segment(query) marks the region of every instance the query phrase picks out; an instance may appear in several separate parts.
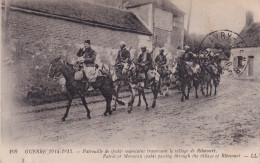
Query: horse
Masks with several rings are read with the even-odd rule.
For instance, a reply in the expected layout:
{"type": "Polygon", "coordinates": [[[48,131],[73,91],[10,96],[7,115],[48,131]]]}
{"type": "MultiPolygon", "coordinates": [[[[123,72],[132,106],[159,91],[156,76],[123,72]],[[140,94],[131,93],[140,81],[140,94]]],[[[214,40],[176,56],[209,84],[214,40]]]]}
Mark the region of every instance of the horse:
{"type": "Polygon", "coordinates": [[[106,75],[110,77],[113,82],[113,86],[116,93],[116,99],[114,100],[113,111],[115,111],[117,107],[117,103],[119,103],[121,105],[125,105],[125,103],[121,101],[118,100],[119,96],[119,92],[121,87],[126,85],[126,80],[119,78],[116,74],[115,67],[107,64],[103,63],[101,67],[101,72],[106,75]]]}
{"type": "Polygon", "coordinates": [[[169,86],[169,82],[167,76],[169,74],[166,74],[165,68],[161,66],[156,65],[155,67],[155,71],[159,73],[160,77],[159,91],[160,95],[164,95],[163,94],[162,90],[164,85],[166,85],[165,97],[166,96],[170,95],[169,94],[168,88],[169,86]]]}
{"type": "Polygon", "coordinates": [[[199,86],[201,83],[201,67],[199,63],[200,62],[198,62],[195,60],[193,60],[192,64],[191,62],[189,66],[192,70],[192,80],[193,86],[195,89],[195,97],[198,98],[198,90],[199,86]]]}
{"type": "Polygon", "coordinates": [[[219,75],[220,75],[216,66],[212,63],[203,62],[205,63],[201,64],[202,70],[202,85],[201,90],[203,95],[205,94],[203,90],[206,84],[207,84],[207,92],[206,97],[209,96],[211,96],[212,92],[212,84],[214,85],[215,89],[214,95],[215,93],[215,96],[217,91],[217,87],[219,84],[219,75]],[[208,89],[210,89],[209,92],[208,94],[208,89]]]}
{"type": "Polygon", "coordinates": [[[175,74],[177,75],[177,79],[180,83],[180,86],[182,94],[181,101],[184,102],[184,96],[185,98],[185,99],[189,99],[189,95],[192,84],[193,77],[193,73],[191,68],[190,67],[186,62],[182,61],[178,63],[175,74]],[[185,89],[186,91],[186,87],[188,88],[187,95],[186,94],[185,89]]]}
{"type": "MultiPolygon", "coordinates": [[[[131,90],[131,95],[129,103],[128,101],[129,110],[128,108],[128,113],[131,113],[132,109],[136,94],[136,91],[138,91],[139,98],[138,105],[139,107],[141,104],[141,96],[142,94],[146,107],[146,109],[149,109],[149,106],[146,99],[144,91],[144,86],[145,74],[144,72],[139,70],[138,67],[138,66],[134,61],[130,61],[123,64],[123,69],[122,74],[125,75],[129,76],[129,83],[131,90]]],[[[160,82],[160,75],[154,70],[148,70],[147,75],[149,80],[151,84],[151,89],[154,97],[152,105],[152,107],[153,109],[156,105],[156,100],[158,95],[160,82]]]]}
{"type": "Polygon", "coordinates": [[[66,94],[68,101],[68,102],[64,116],[63,115],[62,120],[63,122],[67,118],[72,101],[77,93],[80,97],[83,104],[83,105],[87,111],[87,116],[89,119],[91,118],[90,113],[90,111],[87,105],[85,98],[85,93],[88,89],[90,85],[95,89],[99,89],[106,101],[106,109],[103,116],[107,116],[108,112],[111,116],[112,113],[111,108],[112,95],[116,95],[111,80],[106,76],[98,76],[96,82],[92,83],[90,83],[86,80],[75,80],[74,77],[76,71],[77,71],[74,67],[74,65],[70,64],[67,60],[60,56],[51,61],[50,66],[50,68],[48,74],[49,77],[54,78],[58,77],[61,75],[63,75],[66,81],[66,86],[67,90],[66,94]]]}
{"type": "Polygon", "coordinates": [[[170,73],[171,72],[169,75],[170,85],[171,83],[175,85],[178,90],[181,91],[181,85],[178,79],[178,75],[176,69],[177,71],[177,65],[173,65],[170,69],[170,73]]]}
{"type": "MultiPolygon", "coordinates": [[[[220,73],[216,65],[212,63],[208,65],[208,69],[211,76],[212,82],[214,86],[215,89],[214,94],[215,96],[217,93],[217,86],[219,85],[220,79],[220,73]]],[[[211,96],[211,93],[210,94],[211,96]]]]}

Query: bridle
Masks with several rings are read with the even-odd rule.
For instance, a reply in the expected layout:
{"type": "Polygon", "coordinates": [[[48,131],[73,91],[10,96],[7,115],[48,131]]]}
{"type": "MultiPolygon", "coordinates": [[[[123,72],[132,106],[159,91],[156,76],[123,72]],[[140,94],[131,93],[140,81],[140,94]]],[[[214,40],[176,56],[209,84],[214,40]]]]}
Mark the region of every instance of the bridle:
{"type": "MultiPolygon", "coordinates": [[[[62,76],[62,73],[60,71],[60,67],[58,71],[57,69],[58,72],[54,74],[52,78],[53,78],[54,82],[55,81],[59,80],[62,76]]],[[[53,63],[51,63],[50,66],[48,73],[48,77],[51,77],[49,75],[50,71],[53,67],[53,63]]]]}

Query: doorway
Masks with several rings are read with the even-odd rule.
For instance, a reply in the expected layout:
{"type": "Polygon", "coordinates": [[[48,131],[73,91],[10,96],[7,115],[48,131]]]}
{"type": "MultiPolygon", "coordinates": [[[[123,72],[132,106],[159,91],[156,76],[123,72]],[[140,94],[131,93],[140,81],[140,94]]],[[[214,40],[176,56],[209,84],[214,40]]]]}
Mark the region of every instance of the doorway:
{"type": "Polygon", "coordinates": [[[254,56],[248,56],[249,59],[248,64],[248,76],[254,76],[254,56]]]}

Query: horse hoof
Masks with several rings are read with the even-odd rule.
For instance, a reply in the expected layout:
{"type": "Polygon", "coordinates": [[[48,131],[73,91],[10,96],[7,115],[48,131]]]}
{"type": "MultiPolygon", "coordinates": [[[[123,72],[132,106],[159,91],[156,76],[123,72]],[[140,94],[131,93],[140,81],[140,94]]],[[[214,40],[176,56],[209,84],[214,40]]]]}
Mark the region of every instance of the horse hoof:
{"type": "Polygon", "coordinates": [[[64,117],[60,119],[63,121],[65,121],[66,118],[64,117]]]}
{"type": "Polygon", "coordinates": [[[195,97],[198,98],[198,96],[195,97]]]}
{"type": "Polygon", "coordinates": [[[116,108],[113,108],[113,111],[116,111],[116,108]]]}
{"type": "Polygon", "coordinates": [[[112,113],[112,111],[109,111],[109,115],[113,114],[112,113]]]}
{"type": "Polygon", "coordinates": [[[107,116],[107,113],[105,111],[104,116],[107,116]]]}
{"type": "Polygon", "coordinates": [[[186,100],[190,99],[188,98],[190,97],[185,97],[186,100]]]}
{"type": "Polygon", "coordinates": [[[146,106],[146,110],[149,110],[149,106],[146,106]]]}
{"type": "Polygon", "coordinates": [[[137,106],[140,107],[141,105],[139,102],[137,106]]]}
{"type": "Polygon", "coordinates": [[[128,110],[129,115],[130,114],[132,110],[128,110]]]}
{"type": "Polygon", "coordinates": [[[89,115],[86,116],[90,119],[91,119],[91,116],[89,115]]]}
{"type": "Polygon", "coordinates": [[[168,94],[167,92],[165,95],[166,97],[170,95],[168,94]]]}
{"type": "Polygon", "coordinates": [[[155,108],[156,104],[157,103],[153,102],[152,107],[153,108],[155,108]]]}
{"type": "Polygon", "coordinates": [[[181,99],[182,102],[184,102],[184,99],[181,99]]]}

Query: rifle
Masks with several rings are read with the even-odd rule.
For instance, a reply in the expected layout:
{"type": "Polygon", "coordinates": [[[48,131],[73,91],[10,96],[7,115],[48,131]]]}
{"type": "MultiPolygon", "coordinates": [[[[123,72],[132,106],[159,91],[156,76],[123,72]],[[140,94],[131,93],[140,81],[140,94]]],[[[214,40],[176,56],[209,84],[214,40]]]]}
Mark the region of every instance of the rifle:
{"type": "Polygon", "coordinates": [[[129,53],[132,48],[132,46],[131,46],[128,51],[129,51],[129,53]]]}
{"type": "Polygon", "coordinates": [[[156,47],[152,48],[154,49],[148,54],[152,54],[154,50],[156,47]]]}

